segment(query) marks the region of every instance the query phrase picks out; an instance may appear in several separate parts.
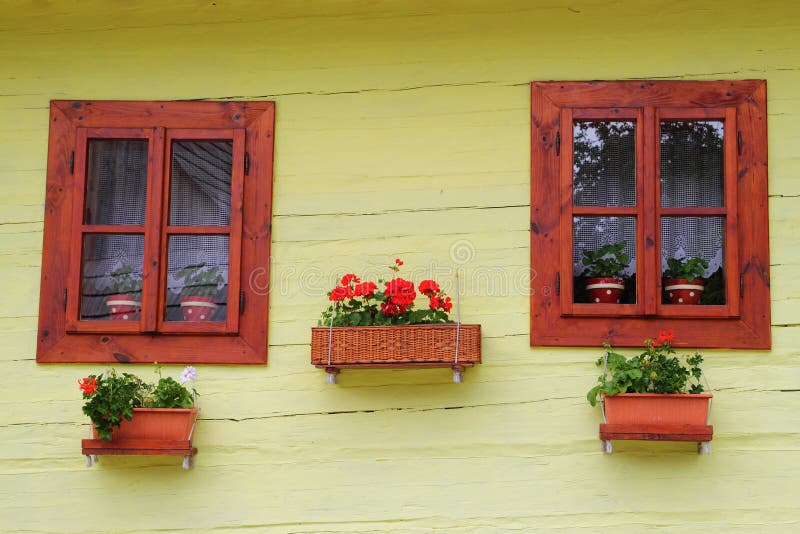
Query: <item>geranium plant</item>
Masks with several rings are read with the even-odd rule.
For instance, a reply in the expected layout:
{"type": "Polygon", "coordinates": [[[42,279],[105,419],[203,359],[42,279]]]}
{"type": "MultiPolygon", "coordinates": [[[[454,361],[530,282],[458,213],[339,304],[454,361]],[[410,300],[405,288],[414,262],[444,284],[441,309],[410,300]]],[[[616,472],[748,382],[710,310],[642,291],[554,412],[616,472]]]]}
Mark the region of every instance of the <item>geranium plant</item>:
{"type": "Polygon", "coordinates": [[[582,263],[584,267],[583,275],[591,278],[604,277],[620,277],[629,264],[629,256],[623,251],[627,245],[626,241],[619,242],[606,245],[596,250],[586,249],[582,250],[582,263]]]}
{"type": "Polygon", "coordinates": [[[136,272],[135,268],[129,264],[124,264],[109,274],[109,280],[108,293],[113,295],[124,294],[140,294],[142,290],[142,279],[141,274],[136,272]]]}
{"type": "Polygon", "coordinates": [[[219,288],[225,281],[217,266],[209,267],[204,263],[192,264],[186,266],[175,273],[175,278],[181,280],[183,284],[181,291],[181,297],[201,296],[206,297],[214,297],[218,294],[219,288]]]}
{"type": "MultiPolygon", "coordinates": [[[[674,340],[673,330],[661,330],[657,338],[645,340],[645,351],[638,355],[628,358],[612,350],[611,345],[607,343],[603,345],[607,353],[606,370],[598,379],[599,384],[592,388],[586,396],[589,402],[593,407],[601,394],[614,395],[621,393],[658,393],[663,394],[686,393],[697,394],[705,391],[700,380],[703,374],[700,366],[704,358],[697,352],[692,356],[684,357],[685,365],[671,345],[674,340]]],[[[604,357],[597,361],[597,365],[603,365],[604,357]]]]}
{"type": "Polygon", "coordinates": [[[452,300],[441,289],[437,282],[431,279],[421,280],[416,289],[414,283],[399,276],[399,271],[403,263],[399,258],[388,268],[394,273],[390,280],[377,279],[377,283],[361,279],[355,274],[347,274],[342,277],[340,283],[327,294],[331,304],[323,313],[319,322],[319,326],[337,326],[374,326],[446,323],[452,322],[447,314],[452,308],[452,300]],[[414,305],[418,295],[417,291],[427,299],[426,305],[417,309],[414,305]]]}
{"type": "Polygon", "coordinates": [[[111,440],[113,429],[120,426],[123,419],[130,421],[133,417],[134,408],[189,408],[194,406],[196,395],[194,384],[196,377],[195,367],[187,366],[180,375],[180,383],[171,377],[163,377],[161,367],[156,364],[156,372],[159,376],[157,383],[147,383],[137,376],[129,373],[118,373],[113,368],[102,374],[86,376],[78,381],[84,400],[83,413],[91,418],[99,439],[111,440]],[[191,390],[184,384],[191,383],[191,390]]]}
{"type": "Polygon", "coordinates": [[[700,257],[682,259],[670,258],[667,261],[668,267],[663,274],[663,278],[668,279],[684,279],[690,282],[703,277],[709,265],[707,261],[700,257]]]}

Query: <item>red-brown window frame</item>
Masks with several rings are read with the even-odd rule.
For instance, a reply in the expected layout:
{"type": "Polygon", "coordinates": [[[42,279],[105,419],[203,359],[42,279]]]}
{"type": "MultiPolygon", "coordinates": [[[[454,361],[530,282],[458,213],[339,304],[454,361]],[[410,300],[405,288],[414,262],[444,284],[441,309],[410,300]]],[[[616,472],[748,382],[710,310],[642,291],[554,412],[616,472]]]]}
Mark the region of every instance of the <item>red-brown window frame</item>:
{"type": "Polygon", "coordinates": [[[640,346],[643,340],[666,328],[676,332],[676,347],[766,349],[771,347],[769,284],[766,81],[760,80],[736,81],[654,81],[532,82],[531,87],[531,339],[531,346],[598,346],[605,340],[617,346],[640,346]],[[652,251],[660,251],[660,232],[655,223],[661,215],[689,215],[695,212],[704,215],[715,213],[726,216],[726,306],[661,306],[661,270],[652,251]],[[637,296],[644,296],[632,305],[572,304],[572,225],[572,214],[612,213],[652,211],[656,215],[637,219],[637,251],[648,251],[637,255],[637,296]],[[659,200],[659,144],[653,133],[661,118],[720,118],[725,120],[725,208],[661,208],[659,200]],[[644,142],[637,142],[637,206],[633,208],[579,208],[572,205],[572,119],[633,117],[637,118],[637,136],[644,132],[644,142]]]}
{"type": "Polygon", "coordinates": [[[94,362],[232,363],[245,364],[266,364],[273,166],[274,102],[138,102],[116,101],[51,101],[51,105],[37,360],[43,363],[94,362]],[[144,308],[140,322],[79,321],[81,235],[85,232],[143,233],[146,226],[143,268],[143,298],[159,305],[144,308]],[[228,315],[223,323],[169,324],[164,319],[167,236],[191,234],[229,234],[231,246],[228,287],[228,315]],[[82,209],[74,209],[75,203],[84,197],[87,138],[141,138],[149,140],[147,205],[148,215],[142,228],[92,225],[84,225],[82,209]],[[234,144],[230,226],[221,227],[169,227],[167,195],[170,139],[231,139],[234,144]],[[151,150],[159,142],[167,152],[151,150]],[[156,218],[153,206],[159,206],[162,215],[156,218]]]}

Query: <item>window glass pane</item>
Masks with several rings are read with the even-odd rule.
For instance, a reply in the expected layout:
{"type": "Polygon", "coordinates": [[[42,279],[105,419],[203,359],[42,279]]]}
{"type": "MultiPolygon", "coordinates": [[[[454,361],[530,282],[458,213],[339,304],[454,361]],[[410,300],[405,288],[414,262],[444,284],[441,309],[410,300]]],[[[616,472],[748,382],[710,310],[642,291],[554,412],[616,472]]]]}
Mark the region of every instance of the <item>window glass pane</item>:
{"type": "Polygon", "coordinates": [[[573,129],[573,201],[575,206],[636,206],[636,181],[635,160],[636,138],[634,121],[575,121],[573,129]]]}
{"type": "Polygon", "coordinates": [[[216,235],[175,235],[169,236],[166,321],[205,321],[224,322],[226,319],[228,294],[229,237],[216,235]]]}
{"type": "Polygon", "coordinates": [[[600,216],[579,216],[573,218],[573,259],[574,303],[600,302],[629,304],[636,302],[636,217],[600,216]],[[593,281],[592,278],[619,278],[623,281],[593,281]],[[593,262],[586,256],[596,256],[593,262]],[[620,269],[614,268],[615,263],[620,269]]]}
{"type": "Polygon", "coordinates": [[[663,289],[662,302],[666,304],[726,304],[725,287],[724,250],[725,218],[717,216],[699,217],[690,217],[661,217],[661,260],[663,277],[662,284],[663,289]],[[679,264],[687,265],[696,258],[694,263],[701,264],[694,275],[701,277],[691,280],[687,279],[685,267],[683,271],[669,270],[671,262],[674,267],[679,268],[679,264]],[[678,278],[685,278],[686,282],[667,282],[675,277],[676,273],[678,278]]]}
{"type": "Polygon", "coordinates": [[[174,141],[172,145],[171,172],[170,225],[187,226],[226,226],[230,224],[230,215],[232,152],[232,141],[174,141]]]}
{"type": "Polygon", "coordinates": [[[661,121],[660,129],[661,207],[716,207],[724,205],[723,175],[724,169],[723,141],[724,137],[724,123],[720,121],[661,121]]]}
{"type": "Polygon", "coordinates": [[[88,143],[88,161],[84,218],[84,224],[109,225],[144,225],[147,183],[148,140],[96,139],[91,139],[88,143]]]}
{"type": "Polygon", "coordinates": [[[88,234],[83,237],[83,271],[81,291],[80,319],[85,320],[114,320],[133,321],[138,320],[141,306],[141,292],[144,239],[143,235],[88,234]]]}

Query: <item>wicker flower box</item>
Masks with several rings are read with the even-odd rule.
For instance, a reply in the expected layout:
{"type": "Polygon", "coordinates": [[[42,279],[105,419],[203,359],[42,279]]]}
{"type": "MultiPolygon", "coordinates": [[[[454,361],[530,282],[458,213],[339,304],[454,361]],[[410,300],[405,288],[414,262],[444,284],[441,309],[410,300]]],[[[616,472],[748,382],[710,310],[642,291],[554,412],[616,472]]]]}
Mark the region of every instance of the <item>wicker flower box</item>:
{"type": "Polygon", "coordinates": [[[329,372],[338,372],[338,368],[359,367],[407,367],[422,366],[464,368],[481,362],[481,326],[476,324],[419,324],[415,325],[354,327],[312,328],[311,363],[320,368],[326,368],[329,372]]]}

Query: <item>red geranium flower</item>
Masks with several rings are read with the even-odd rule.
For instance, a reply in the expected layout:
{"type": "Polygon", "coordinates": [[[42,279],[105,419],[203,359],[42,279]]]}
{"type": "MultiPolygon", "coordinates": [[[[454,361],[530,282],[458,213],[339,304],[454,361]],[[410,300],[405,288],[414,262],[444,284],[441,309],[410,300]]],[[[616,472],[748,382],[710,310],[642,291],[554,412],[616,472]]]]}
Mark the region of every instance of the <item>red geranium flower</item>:
{"type": "Polygon", "coordinates": [[[87,395],[91,395],[96,391],[97,387],[97,383],[96,378],[92,377],[85,377],[87,378],[79,379],[78,381],[80,389],[87,395]]]}
{"type": "Polygon", "coordinates": [[[350,285],[351,282],[355,282],[357,285],[361,281],[356,275],[351,273],[352,274],[345,274],[341,280],[341,284],[342,286],[346,286],[350,285]]]}
{"type": "Polygon", "coordinates": [[[329,299],[331,301],[341,301],[347,298],[352,297],[352,289],[349,287],[337,286],[330,292],[329,299]]]}
{"type": "Polygon", "coordinates": [[[395,261],[396,265],[401,266],[404,264],[398,257],[395,261]]]}
{"type": "Polygon", "coordinates": [[[449,297],[443,298],[439,296],[431,296],[429,301],[429,305],[430,309],[434,310],[438,308],[442,309],[446,312],[450,312],[452,308],[451,298],[449,297]]]}
{"type": "Polygon", "coordinates": [[[656,341],[660,345],[667,343],[671,343],[674,339],[673,330],[660,330],[659,335],[656,341]]]}
{"type": "Polygon", "coordinates": [[[393,316],[397,316],[400,312],[399,308],[394,304],[390,302],[381,303],[381,311],[383,315],[388,317],[393,316]]]}
{"type": "Polygon", "coordinates": [[[359,283],[355,286],[354,291],[354,296],[359,296],[372,297],[374,294],[377,288],[376,284],[370,281],[367,282],[359,283]]]}
{"type": "Polygon", "coordinates": [[[386,288],[385,292],[391,302],[400,307],[406,307],[412,305],[416,297],[416,294],[413,282],[408,281],[401,278],[396,278],[386,283],[386,288]]]}
{"type": "Polygon", "coordinates": [[[433,280],[424,280],[420,282],[418,287],[420,292],[424,295],[430,297],[439,292],[441,287],[433,280]]]}

